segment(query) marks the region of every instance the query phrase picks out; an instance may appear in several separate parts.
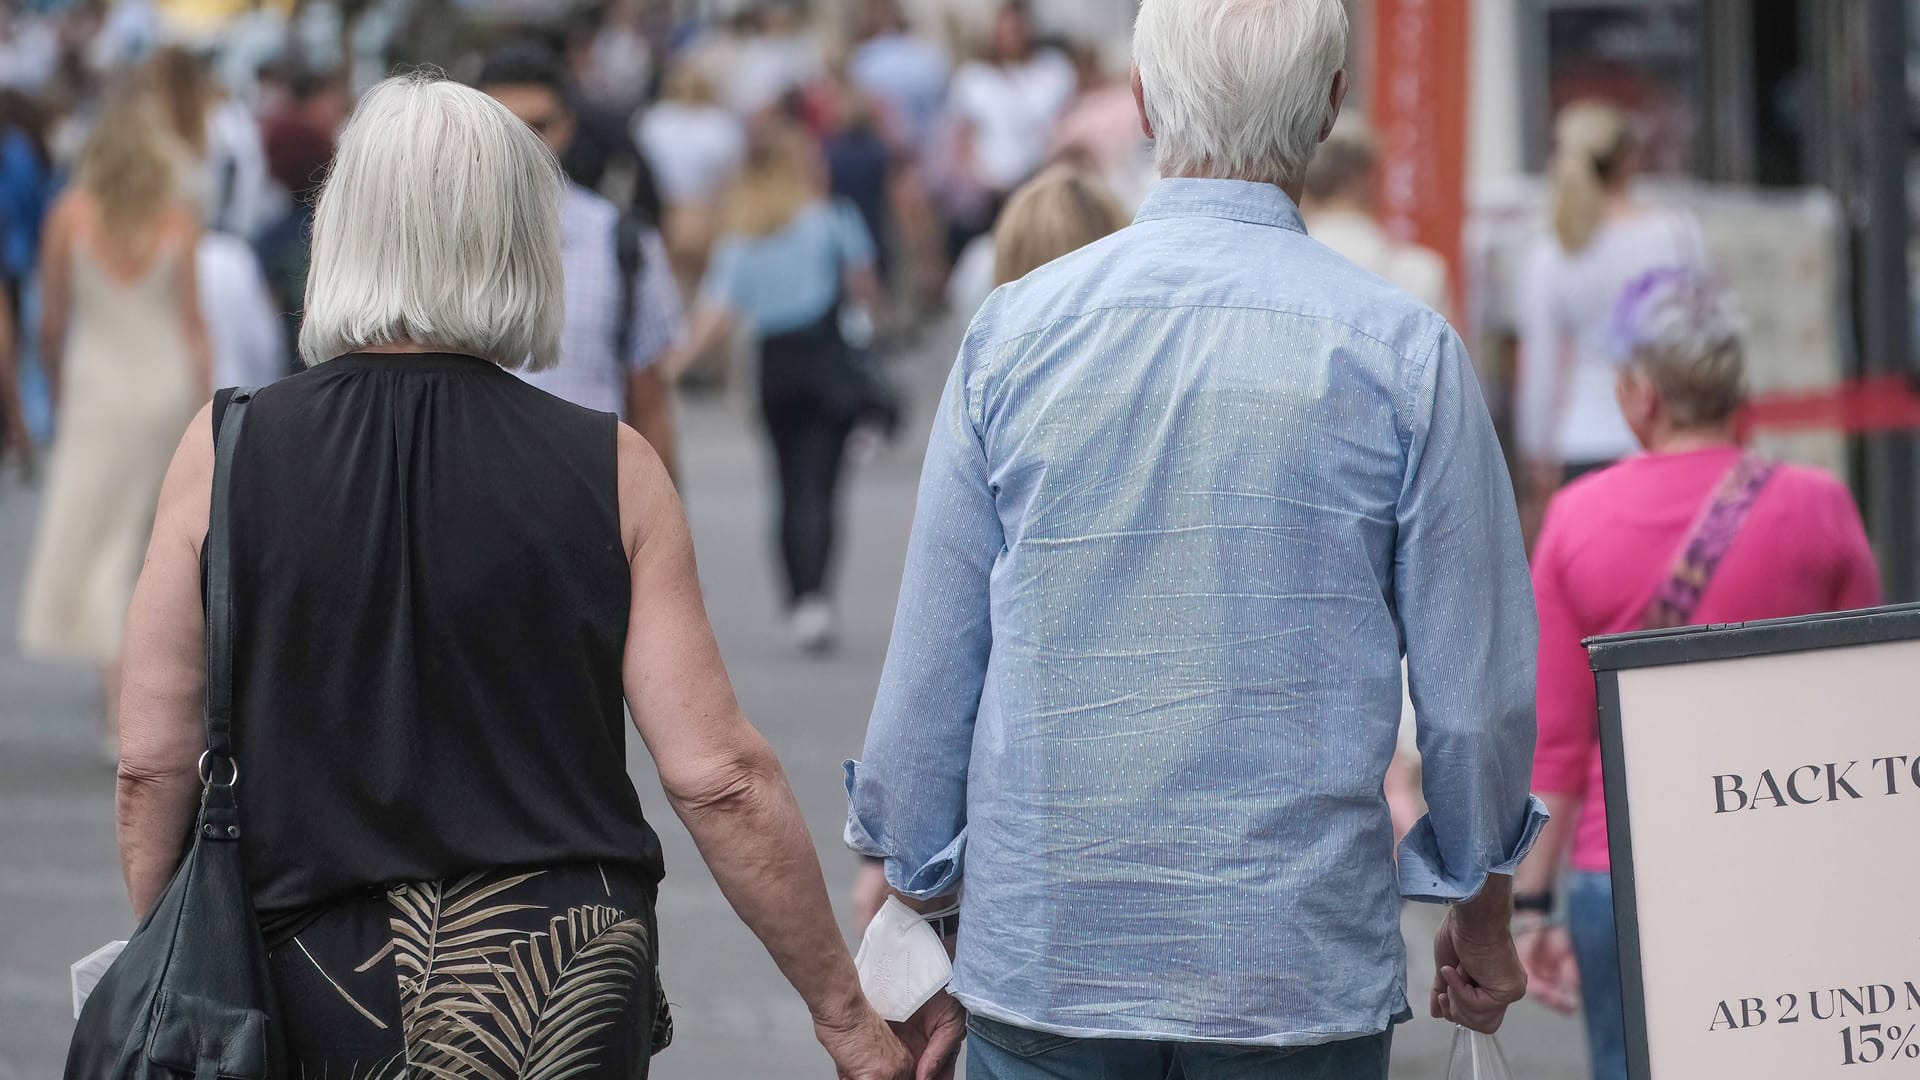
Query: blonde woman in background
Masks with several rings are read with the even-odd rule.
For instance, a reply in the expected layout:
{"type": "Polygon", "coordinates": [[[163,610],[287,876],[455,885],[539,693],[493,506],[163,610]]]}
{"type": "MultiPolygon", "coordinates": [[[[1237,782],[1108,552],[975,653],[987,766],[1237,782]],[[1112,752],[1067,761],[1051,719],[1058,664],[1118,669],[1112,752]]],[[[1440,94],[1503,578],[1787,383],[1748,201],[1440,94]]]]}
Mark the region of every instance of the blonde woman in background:
{"type": "Polygon", "coordinates": [[[171,449],[211,389],[210,348],[199,305],[194,254],[200,223],[180,196],[177,158],[147,98],[127,94],[107,106],[79,158],[75,182],[49,212],[41,258],[41,349],[57,414],[56,445],[23,601],[20,635],[23,650],[38,657],[92,662],[104,671],[107,735],[117,731],[118,667],[125,618],[171,449]]]}
{"type": "Polygon", "coordinates": [[[1564,483],[1637,452],[1638,446],[1615,398],[1616,360],[1608,322],[1625,285],[1657,267],[1708,268],[1708,258],[1698,222],[1684,211],[1649,206],[1633,197],[1631,186],[1641,167],[1640,152],[1628,114],[1610,105],[1586,101],[1568,106],[1558,116],[1551,169],[1552,233],[1535,247],[1523,283],[1521,321],[1522,363],[1514,432],[1526,471],[1527,494],[1536,509],[1564,483]]]}
{"type": "Polygon", "coordinates": [[[877,313],[881,300],[874,240],[855,207],[827,197],[819,149],[802,130],[774,122],[751,139],[743,170],[722,210],[721,235],[713,252],[683,357],[697,357],[724,340],[734,323],[743,323],[759,346],[759,398],[779,477],[779,540],[790,635],[799,649],[818,654],[831,648],[837,634],[828,581],[836,530],[837,497],[848,438],[865,415],[865,389],[839,316],[849,304],[877,313]]]}
{"type": "Polygon", "coordinates": [[[1019,280],[1041,266],[1124,228],[1131,220],[1107,186],[1089,173],[1067,166],[1053,166],[1013,194],[994,228],[995,286],[1019,280]]]}

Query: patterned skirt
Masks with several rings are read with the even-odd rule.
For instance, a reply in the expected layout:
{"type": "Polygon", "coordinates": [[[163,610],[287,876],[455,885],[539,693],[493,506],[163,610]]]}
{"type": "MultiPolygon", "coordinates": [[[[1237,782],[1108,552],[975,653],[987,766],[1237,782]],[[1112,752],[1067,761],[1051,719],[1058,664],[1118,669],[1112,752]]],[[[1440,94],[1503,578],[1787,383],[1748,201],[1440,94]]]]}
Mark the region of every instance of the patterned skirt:
{"type": "Polygon", "coordinates": [[[659,983],[651,891],[617,868],[592,864],[542,869],[491,870],[446,880],[403,885],[294,917],[274,919],[267,929],[279,1024],[287,1042],[289,1080],[412,1080],[417,1077],[474,1080],[558,1080],[569,1077],[645,1078],[651,1057],[671,1036],[659,983]]]}

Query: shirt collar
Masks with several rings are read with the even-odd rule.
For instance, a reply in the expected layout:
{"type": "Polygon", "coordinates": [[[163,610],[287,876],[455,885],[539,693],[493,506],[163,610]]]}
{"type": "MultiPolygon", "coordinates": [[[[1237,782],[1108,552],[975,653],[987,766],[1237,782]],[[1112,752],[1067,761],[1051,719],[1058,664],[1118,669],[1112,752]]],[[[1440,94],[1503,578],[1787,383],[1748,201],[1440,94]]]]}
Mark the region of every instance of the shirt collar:
{"type": "Polygon", "coordinates": [[[1292,200],[1278,187],[1272,184],[1223,179],[1163,178],[1155,184],[1137,213],[1135,222],[1186,217],[1212,217],[1286,229],[1302,233],[1306,232],[1300,213],[1292,200]]]}

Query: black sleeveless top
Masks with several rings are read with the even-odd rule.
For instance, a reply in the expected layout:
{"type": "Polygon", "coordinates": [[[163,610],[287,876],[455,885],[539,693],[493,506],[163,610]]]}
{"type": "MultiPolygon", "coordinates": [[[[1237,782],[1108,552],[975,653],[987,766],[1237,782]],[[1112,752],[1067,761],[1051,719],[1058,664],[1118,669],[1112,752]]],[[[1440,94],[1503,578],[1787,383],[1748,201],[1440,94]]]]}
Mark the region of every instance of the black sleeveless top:
{"type": "MultiPolygon", "coordinates": [[[[236,746],[247,874],[263,919],[389,883],[433,880],[480,869],[595,861],[628,867],[651,889],[663,874],[660,849],[625,770],[622,664],[631,589],[618,505],[615,419],[548,396],[486,360],[447,354],[361,355],[333,360],[257,392],[234,459],[232,519],[236,746]]],[[[216,433],[231,392],[215,400],[216,433]]]]}

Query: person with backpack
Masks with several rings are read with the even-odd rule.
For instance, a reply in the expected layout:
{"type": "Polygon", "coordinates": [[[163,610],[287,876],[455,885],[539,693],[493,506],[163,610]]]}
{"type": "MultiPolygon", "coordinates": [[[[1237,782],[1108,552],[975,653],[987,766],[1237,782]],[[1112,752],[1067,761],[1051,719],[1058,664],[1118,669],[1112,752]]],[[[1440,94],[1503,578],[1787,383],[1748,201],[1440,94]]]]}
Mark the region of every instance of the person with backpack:
{"type": "MultiPolygon", "coordinates": [[[[622,210],[569,174],[560,205],[561,258],[564,282],[564,316],[559,363],[549,370],[524,376],[531,383],[572,403],[621,417],[644,436],[672,472],[676,472],[670,384],[660,361],[683,335],[684,315],[663,244],[653,224],[622,210]]],[[[564,165],[579,130],[579,113],[560,58],[545,46],[515,42],[489,55],[475,85],[504,105],[541,137],[564,165]]]]}

